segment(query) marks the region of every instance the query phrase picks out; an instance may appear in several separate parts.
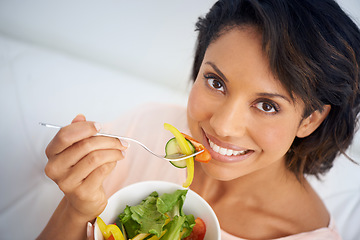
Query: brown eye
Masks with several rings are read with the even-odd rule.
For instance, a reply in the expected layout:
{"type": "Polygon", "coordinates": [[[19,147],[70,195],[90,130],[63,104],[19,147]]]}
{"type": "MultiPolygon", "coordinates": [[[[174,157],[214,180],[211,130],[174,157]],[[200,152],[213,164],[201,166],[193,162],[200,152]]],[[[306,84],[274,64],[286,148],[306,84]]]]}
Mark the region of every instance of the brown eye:
{"type": "Polygon", "coordinates": [[[276,106],[274,106],[274,104],[267,102],[261,101],[263,102],[259,102],[254,106],[256,107],[260,110],[266,113],[274,113],[278,112],[278,110],[276,106]]]}
{"type": "Polygon", "coordinates": [[[213,78],[209,78],[208,80],[207,78],[208,85],[212,88],[216,90],[223,91],[224,91],[224,87],[221,81],[219,81],[213,78]]]}
{"type": "Polygon", "coordinates": [[[272,111],[273,108],[270,104],[266,103],[262,103],[262,109],[266,112],[268,112],[272,111]]]}
{"type": "Polygon", "coordinates": [[[212,82],[212,86],[216,89],[218,89],[222,87],[222,85],[219,81],[213,80],[212,82]]]}

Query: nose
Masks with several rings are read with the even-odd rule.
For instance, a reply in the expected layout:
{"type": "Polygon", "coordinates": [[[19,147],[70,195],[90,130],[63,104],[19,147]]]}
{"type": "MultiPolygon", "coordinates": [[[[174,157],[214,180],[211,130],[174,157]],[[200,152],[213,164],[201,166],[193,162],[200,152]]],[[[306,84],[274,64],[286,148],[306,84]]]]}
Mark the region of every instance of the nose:
{"type": "Polygon", "coordinates": [[[218,136],[225,137],[231,137],[235,136],[238,137],[242,136],[246,134],[248,125],[247,116],[249,111],[245,104],[238,101],[233,101],[229,100],[231,101],[226,101],[214,111],[210,119],[210,124],[213,129],[218,136]]]}

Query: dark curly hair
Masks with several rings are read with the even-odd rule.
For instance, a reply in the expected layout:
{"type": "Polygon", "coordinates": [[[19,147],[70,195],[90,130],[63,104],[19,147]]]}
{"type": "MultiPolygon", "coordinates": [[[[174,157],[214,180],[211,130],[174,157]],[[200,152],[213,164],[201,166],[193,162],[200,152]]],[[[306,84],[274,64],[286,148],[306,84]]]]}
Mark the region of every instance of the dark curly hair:
{"type": "Polygon", "coordinates": [[[331,105],[331,109],[327,117],[317,130],[307,137],[303,138],[296,138],[286,156],[287,167],[299,177],[305,174],[314,175],[318,177],[330,169],[336,156],[345,151],[351,143],[356,130],[357,118],[359,111],[359,74],[360,52],[360,32],[357,26],[335,1],[331,0],[219,0],[210,10],[205,17],[199,19],[196,25],[198,33],[192,72],[192,79],[195,81],[208,46],[220,36],[233,28],[241,26],[251,26],[257,28],[262,34],[263,50],[268,58],[271,70],[293,99],[297,96],[304,102],[305,106],[303,117],[305,118],[316,110],[322,111],[324,105],[331,105]]]}

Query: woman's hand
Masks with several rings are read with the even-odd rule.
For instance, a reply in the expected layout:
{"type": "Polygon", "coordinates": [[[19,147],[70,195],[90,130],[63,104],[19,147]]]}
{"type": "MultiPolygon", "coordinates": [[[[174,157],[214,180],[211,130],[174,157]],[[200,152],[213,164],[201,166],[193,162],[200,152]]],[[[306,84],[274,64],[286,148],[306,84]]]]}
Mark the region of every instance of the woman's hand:
{"type": "MultiPolygon", "coordinates": [[[[87,122],[84,116],[78,115],[71,124],[61,129],[49,144],[46,150],[46,154],[48,158],[48,162],[45,168],[46,175],[54,181],[65,194],[64,198],[58,207],[48,225],[45,229],[43,233],[50,227],[51,232],[57,232],[52,228],[57,228],[61,226],[67,228],[69,224],[64,223],[64,216],[70,217],[71,221],[75,221],[75,225],[79,225],[82,232],[82,236],[86,235],[86,222],[91,221],[103,211],[107,203],[107,199],[102,185],[104,180],[113,169],[117,161],[124,158],[123,152],[127,148],[118,139],[99,136],[94,136],[99,130],[98,125],[92,122],[87,122]],[[51,222],[55,222],[57,226],[49,226],[51,222]]],[[[67,232],[66,239],[71,239],[68,234],[73,233],[78,229],[63,229],[59,231],[67,232]]]]}

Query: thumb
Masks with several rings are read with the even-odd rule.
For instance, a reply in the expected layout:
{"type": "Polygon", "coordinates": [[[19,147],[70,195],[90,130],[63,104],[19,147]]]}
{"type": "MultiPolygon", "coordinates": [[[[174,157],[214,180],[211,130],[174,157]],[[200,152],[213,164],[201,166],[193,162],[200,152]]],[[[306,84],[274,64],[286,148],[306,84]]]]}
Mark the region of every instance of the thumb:
{"type": "Polygon", "coordinates": [[[72,121],[71,123],[81,122],[82,121],[86,121],[86,117],[82,114],[78,114],[72,121]]]}

